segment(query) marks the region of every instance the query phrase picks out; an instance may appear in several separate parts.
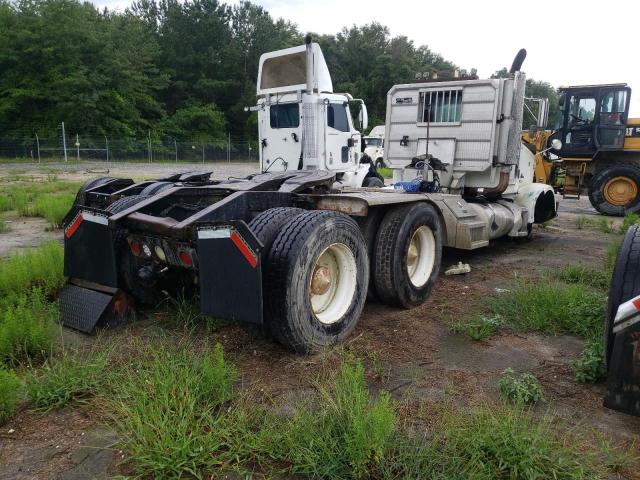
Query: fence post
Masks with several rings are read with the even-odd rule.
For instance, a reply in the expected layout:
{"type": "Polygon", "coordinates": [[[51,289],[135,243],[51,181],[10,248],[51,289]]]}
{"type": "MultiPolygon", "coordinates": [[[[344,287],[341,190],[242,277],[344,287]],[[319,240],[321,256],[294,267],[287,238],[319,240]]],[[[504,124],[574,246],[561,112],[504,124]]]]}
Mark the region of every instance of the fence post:
{"type": "Polygon", "coordinates": [[[64,122],[61,122],[62,129],[63,143],[64,156],[65,162],[68,162],[67,152],[66,141],[66,136],[64,122]]]}
{"type": "Polygon", "coordinates": [[[78,163],[80,161],[80,157],[79,150],[80,144],[78,134],[76,134],[76,143],[75,143],[77,150],[77,159],[78,163]]]}
{"type": "Polygon", "coordinates": [[[38,163],[41,163],[40,148],[38,135],[36,132],[37,153],[38,157],[38,163]]]}
{"type": "Polygon", "coordinates": [[[229,164],[230,162],[230,158],[231,144],[230,131],[228,134],[228,143],[227,160],[229,164]]]}
{"type": "Polygon", "coordinates": [[[176,164],[178,162],[178,158],[177,143],[175,137],[174,140],[174,144],[175,156],[175,160],[176,164]]]}
{"type": "Polygon", "coordinates": [[[205,147],[203,142],[202,144],[202,161],[203,165],[205,161],[205,147]]]}
{"type": "Polygon", "coordinates": [[[148,144],[149,154],[148,152],[149,159],[149,163],[153,162],[152,161],[152,158],[151,143],[150,128],[148,131],[148,144]]]}
{"type": "Polygon", "coordinates": [[[104,135],[106,147],[106,162],[109,163],[109,151],[108,140],[106,135],[104,135]]]}

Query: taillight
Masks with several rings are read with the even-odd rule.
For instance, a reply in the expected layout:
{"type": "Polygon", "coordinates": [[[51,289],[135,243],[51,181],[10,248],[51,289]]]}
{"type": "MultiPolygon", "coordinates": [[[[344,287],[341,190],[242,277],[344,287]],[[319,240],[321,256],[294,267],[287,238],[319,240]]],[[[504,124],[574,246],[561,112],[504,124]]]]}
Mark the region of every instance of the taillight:
{"type": "Polygon", "coordinates": [[[182,250],[179,254],[180,261],[181,261],[183,265],[189,267],[193,266],[193,261],[190,254],[186,251],[182,250]]]}
{"type": "Polygon", "coordinates": [[[129,243],[132,253],[136,256],[140,256],[142,252],[142,247],[140,243],[136,240],[131,240],[129,243]]]}

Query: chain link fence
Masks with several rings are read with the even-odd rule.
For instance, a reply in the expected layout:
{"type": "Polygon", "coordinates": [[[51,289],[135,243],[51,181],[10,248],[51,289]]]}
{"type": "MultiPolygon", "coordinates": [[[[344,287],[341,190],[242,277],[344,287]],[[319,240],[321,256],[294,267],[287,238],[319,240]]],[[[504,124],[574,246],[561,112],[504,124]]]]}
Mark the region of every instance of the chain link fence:
{"type": "Polygon", "coordinates": [[[127,139],[111,138],[107,136],[99,137],[68,136],[56,138],[43,138],[36,135],[31,139],[0,139],[0,162],[52,163],[69,162],[105,162],[114,163],[123,162],[174,163],[251,162],[258,162],[257,142],[235,141],[230,138],[224,143],[212,143],[201,141],[185,141],[181,139],[127,139]]]}

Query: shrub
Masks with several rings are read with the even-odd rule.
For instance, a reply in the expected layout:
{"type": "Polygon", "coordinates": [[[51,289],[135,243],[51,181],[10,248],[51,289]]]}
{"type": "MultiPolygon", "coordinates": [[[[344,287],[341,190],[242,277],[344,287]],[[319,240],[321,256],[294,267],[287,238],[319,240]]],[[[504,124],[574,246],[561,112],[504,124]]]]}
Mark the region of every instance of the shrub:
{"type": "Polygon", "coordinates": [[[64,283],[63,268],[63,247],[56,242],[49,242],[40,246],[0,261],[0,299],[12,293],[22,294],[28,291],[33,286],[41,287],[45,295],[49,295],[61,287],[64,283]]]}
{"type": "Polygon", "coordinates": [[[544,400],[543,389],[536,377],[530,373],[523,373],[518,377],[514,376],[514,372],[511,368],[507,368],[502,374],[499,380],[498,385],[500,393],[508,399],[518,404],[526,404],[535,403],[541,400],[544,400]]]}
{"type": "Polygon", "coordinates": [[[133,460],[133,468],[138,474],[155,478],[181,478],[185,476],[200,476],[201,472],[209,470],[232,458],[227,452],[236,432],[230,429],[233,422],[222,415],[221,406],[231,398],[232,390],[236,377],[236,370],[225,361],[221,345],[217,345],[211,353],[201,354],[162,345],[148,348],[143,354],[143,360],[130,363],[115,380],[114,395],[110,400],[114,413],[114,421],[124,435],[123,449],[128,451],[133,460]]]}
{"type": "Polygon", "coordinates": [[[30,295],[24,294],[12,296],[14,303],[0,311],[0,362],[14,364],[26,360],[40,360],[46,358],[51,352],[56,329],[55,324],[58,314],[56,305],[47,302],[41,289],[33,288],[30,295]]]}
{"type": "Polygon", "coordinates": [[[27,397],[35,407],[45,410],[51,410],[65,406],[74,400],[78,400],[95,394],[103,383],[107,361],[107,354],[98,354],[95,359],[86,362],[78,358],[65,355],[58,359],[49,361],[40,369],[34,370],[27,379],[26,384],[27,397]]]}
{"type": "Polygon", "coordinates": [[[20,382],[15,374],[11,371],[6,370],[0,367],[0,425],[2,424],[12,417],[17,407],[20,382]]]}
{"type": "Polygon", "coordinates": [[[574,370],[577,381],[584,383],[595,383],[603,379],[606,374],[606,370],[604,362],[604,350],[602,341],[590,341],[585,346],[579,358],[572,362],[572,366],[574,370]]]}
{"type": "Polygon", "coordinates": [[[604,292],[593,291],[581,284],[567,285],[559,282],[547,281],[532,282],[520,281],[515,284],[511,291],[486,300],[486,305],[493,313],[498,315],[507,322],[520,329],[554,334],[562,332],[576,335],[585,338],[600,338],[602,331],[606,300],[604,292]]]}
{"type": "Polygon", "coordinates": [[[472,339],[478,341],[485,340],[492,336],[504,323],[502,319],[499,315],[488,316],[480,314],[477,314],[468,319],[449,323],[450,329],[455,333],[464,333],[472,339]]]}

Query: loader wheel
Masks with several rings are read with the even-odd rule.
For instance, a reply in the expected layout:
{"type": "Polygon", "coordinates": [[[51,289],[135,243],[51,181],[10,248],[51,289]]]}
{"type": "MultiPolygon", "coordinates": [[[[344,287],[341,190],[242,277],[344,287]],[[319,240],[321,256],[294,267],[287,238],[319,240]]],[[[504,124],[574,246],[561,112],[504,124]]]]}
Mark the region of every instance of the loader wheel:
{"type": "Polygon", "coordinates": [[[608,366],[613,347],[613,335],[612,330],[613,324],[619,305],[640,294],[640,226],[632,226],[627,231],[620,250],[617,257],[612,277],[609,293],[605,326],[605,361],[608,366]]]}
{"type": "Polygon", "coordinates": [[[117,180],[113,177],[99,177],[86,181],[80,188],[76,196],[74,204],[82,206],[87,206],[85,202],[86,202],[85,192],[90,189],[97,187],[106,183],[112,180],[117,180]]]}
{"type": "Polygon", "coordinates": [[[429,204],[420,202],[394,208],[387,213],[380,224],[374,248],[373,274],[376,288],[376,292],[382,302],[389,305],[407,308],[419,305],[425,301],[431,291],[439,273],[442,251],[442,237],[440,221],[435,209],[429,204]]]}
{"type": "Polygon", "coordinates": [[[624,216],[626,211],[640,206],[640,169],[634,165],[618,163],[608,167],[597,173],[593,178],[589,186],[589,199],[593,207],[602,214],[616,216],[624,216]]]}
{"type": "Polygon", "coordinates": [[[266,210],[258,215],[249,222],[248,226],[256,236],[262,243],[264,247],[263,252],[267,255],[276,236],[280,231],[284,225],[294,218],[307,211],[301,208],[285,207],[279,207],[266,210]]]}
{"type": "Polygon", "coordinates": [[[155,195],[169,188],[173,187],[174,183],[162,181],[158,181],[147,186],[140,192],[140,195],[146,196],[150,196],[155,195]]]}
{"type": "Polygon", "coordinates": [[[111,214],[115,214],[125,210],[142,201],[147,199],[148,197],[140,195],[131,195],[133,196],[124,197],[117,200],[109,205],[105,210],[107,212],[111,214]]]}
{"type": "Polygon", "coordinates": [[[324,211],[312,211],[303,214],[286,223],[273,242],[266,262],[265,303],[265,325],[280,343],[299,353],[311,353],[344,340],[354,328],[364,307],[369,276],[369,262],[365,241],[356,222],[343,213],[324,211]]]}

